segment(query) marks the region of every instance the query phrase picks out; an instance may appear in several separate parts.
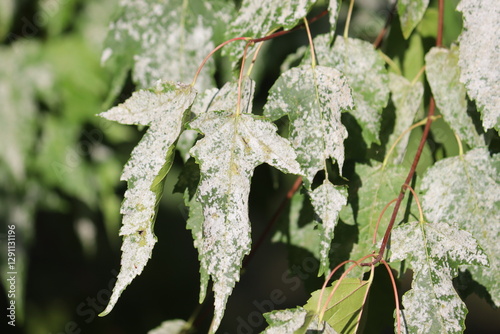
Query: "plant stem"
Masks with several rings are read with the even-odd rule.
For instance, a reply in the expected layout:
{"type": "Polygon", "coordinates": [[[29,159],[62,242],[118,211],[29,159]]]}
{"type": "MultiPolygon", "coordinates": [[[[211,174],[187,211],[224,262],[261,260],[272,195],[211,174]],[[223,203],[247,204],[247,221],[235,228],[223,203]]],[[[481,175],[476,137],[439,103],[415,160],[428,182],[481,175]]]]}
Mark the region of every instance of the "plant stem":
{"type": "Polygon", "coordinates": [[[356,0],[351,0],[349,6],[346,23],[345,26],[344,32],[343,36],[345,40],[346,39],[348,38],[348,34],[351,18],[353,10],[354,2],[356,0]]]}
{"type": "Polygon", "coordinates": [[[394,14],[396,10],[397,2],[394,2],[394,3],[387,17],[384,27],[379,33],[377,37],[373,43],[373,47],[376,49],[380,48],[382,42],[392,21],[394,17],[394,14]]]}

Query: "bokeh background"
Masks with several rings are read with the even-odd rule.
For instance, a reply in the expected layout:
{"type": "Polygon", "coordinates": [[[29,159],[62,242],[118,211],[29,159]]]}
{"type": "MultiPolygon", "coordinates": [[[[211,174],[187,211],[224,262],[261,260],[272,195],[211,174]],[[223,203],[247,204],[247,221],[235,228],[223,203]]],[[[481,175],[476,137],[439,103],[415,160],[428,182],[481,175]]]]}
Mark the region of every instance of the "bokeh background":
{"type": "MultiPolygon", "coordinates": [[[[95,115],[124,100],[136,89],[129,78],[117,99],[109,99],[113,74],[99,64],[108,25],[117,11],[118,0],[0,0],[0,266],[2,278],[0,332],[36,334],[85,333],[146,333],[168,319],[189,319],[197,309],[199,288],[198,262],[190,232],[185,229],[187,214],[181,194],[172,193],[177,177],[182,170],[182,161],[178,156],[168,177],[155,229],[159,241],[145,270],[125,291],[114,310],[104,318],[96,317],[105,307],[119,269],[121,240],[118,236],[121,218],[119,208],[126,184],[119,181],[121,170],[145,130],[106,121],[95,115]],[[8,326],[6,316],[8,303],[6,234],[8,225],[16,225],[16,327],[8,326]]],[[[303,277],[294,278],[288,273],[287,248],[267,238],[244,271],[242,278],[229,300],[220,333],[258,333],[265,326],[260,312],[303,304],[307,299],[312,286],[320,287],[321,282],[311,268],[312,263],[303,263],[303,277]]],[[[250,217],[253,223],[253,240],[259,239],[294,179],[279,174],[265,165],[255,171],[250,202],[250,217]]],[[[308,42],[305,33],[295,33],[267,43],[254,71],[258,85],[255,105],[258,113],[265,101],[266,92],[280,73],[280,65],[286,56],[308,42]]],[[[386,274],[379,270],[368,307],[367,333],[391,333],[393,322],[379,319],[392,317],[393,299],[386,274]]],[[[357,1],[350,34],[373,41],[383,26],[391,7],[390,1],[357,1]]],[[[473,294],[466,298],[470,313],[467,319],[468,333],[499,333],[500,313],[492,308],[482,299],[473,294]]],[[[199,333],[206,332],[211,316],[210,306],[204,306],[198,318],[199,333]]],[[[450,15],[445,32],[452,41],[461,30],[460,22],[450,15]]],[[[223,58],[216,56],[219,69],[216,75],[221,85],[231,70],[223,58]]],[[[325,19],[312,25],[313,33],[325,32],[328,28],[325,19]]],[[[409,45],[394,45],[393,54],[409,45]]],[[[408,289],[408,283],[403,280],[402,289],[408,289]]],[[[451,10],[457,1],[448,1],[451,10]]],[[[320,0],[316,13],[322,9],[320,0]]],[[[340,19],[339,30],[345,25],[340,19]]]]}

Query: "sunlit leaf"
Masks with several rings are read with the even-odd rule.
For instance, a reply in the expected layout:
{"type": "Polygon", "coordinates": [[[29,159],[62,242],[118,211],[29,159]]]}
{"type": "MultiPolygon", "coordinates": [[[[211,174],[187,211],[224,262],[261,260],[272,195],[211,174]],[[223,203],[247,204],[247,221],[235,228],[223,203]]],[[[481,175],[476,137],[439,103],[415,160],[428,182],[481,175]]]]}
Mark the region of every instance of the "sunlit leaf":
{"type": "Polygon", "coordinates": [[[331,327],[339,333],[348,334],[355,334],[358,328],[361,314],[371,283],[370,281],[364,281],[357,278],[350,278],[348,277],[341,280],[331,299],[328,299],[338,281],[334,281],[331,285],[324,290],[320,305],[319,311],[318,306],[321,290],[318,290],[312,293],[311,297],[304,306],[304,309],[316,313],[321,311],[325,304],[327,305],[323,318],[331,327]]]}
{"type": "Polygon", "coordinates": [[[397,8],[401,24],[401,28],[405,39],[409,39],[408,38],[413,30],[422,19],[429,3],[429,0],[400,0],[397,4],[397,8]]]}
{"type": "Polygon", "coordinates": [[[128,189],[125,193],[125,198],[122,204],[123,224],[119,234],[123,236],[121,268],[109,304],[100,315],[106,315],[111,311],[123,291],[137,275],[141,273],[150,257],[156,240],[153,229],[158,203],[162,195],[165,178],[173,162],[174,150],[174,144],[180,133],[185,112],[193,102],[196,94],[194,89],[190,86],[165,82],[159,82],[154,89],[137,91],[124,103],[101,114],[102,117],[125,124],[137,124],[150,126],[148,130],[133,151],[130,159],[125,166],[121,179],[128,181],[128,189]]]}
{"type": "Polygon", "coordinates": [[[267,104],[265,106],[264,115],[276,120],[287,114],[290,120],[290,141],[297,152],[298,160],[305,172],[306,178],[306,185],[310,184],[318,171],[325,168],[325,160],[332,157],[337,161],[341,172],[344,160],[344,140],[347,136],[347,131],[340,121],[341,112],[349,110],[353,104],[349,86],[340,72],[334,69],[322,66],[311,67],[306,64],[286,72],[281,75],[271,89],[267,104]]]}
{"type": "Polygon", "coordinates": [[[323,184],[313,190],[310,194],[312,204],[321,222],[319,226],[320,240],[320,261],[321,263],[318,275],[319,276],[329,271],[329,254],[331,245],[334,235],[334,230],[337,223],[340,210],[347,204],[347,193],[346,189],[336,187],[328,181],[326,179],[323,184]]]}
{"type": "Polygon", "coordinates": [[[467,113],[467,103],[465,86],[459,81],[460,69],[458,66],[458,50],[456,46],[452,46],[450,50],[439,48],[432,48],[427,54],[425,58],[426,62],[426,70],[427,78],[431,87],[437,106],[443,115],[445,120],[456,133],[471,147],[484,146],[485,142],[478,134],[471,119],[467,113]]]}
{"type": "Polygon", "coordinates": [[[460,81],[466,85],[468,96],[475,100],[478,107],[482,114],[483,125],[485,129],[494,128],[500,132],[500,90],[500,48],[500,37],[497,33],[500,29],[500,2],[496,0],[462,0],[456,8],[463,13],[464,28],[459,38],[459,59],[458,64],[461,68],[460,81]]]}
{"type": "Polygon", "coordinates": [[[300,306],[292,309],[280,310],[274,311],[264,314],[265,319],[269,325],[261,334],[291,334],[289,333],[298,334],[337,334],[337,332],[327,323],[323,321],[318,324],[318,316],[313,313],[315,312],[308,311],[300,306]]]}
{"type": "Polygon", "coordinates": [[[320,35],[314,39],[317,58],[320,65],[332,67],[344,74],[351,89],[355,107],[350,113],[354,116],[361,127],[363,137],[368,144],[379,142],[379,135],[382,109],[386,106],[389,98],[388,77],[384,61],[370,43],[357,39],[337,37],[334,44],[331,48],[328,35],[320,35]]]}
{"type": "MultiPolygon", "coordinates": [[[[274,125],[248,114],[236,114],[236,100],[226,99],[224,111],[209,111],[202,114],[189,125],[205,136],[189,151],[200,165],[201,176],[196,199],[201,203],[204,218],[203,227],[203,243],[199,249],[202,268],[212,277],[215,300],[215,315],[211,330],[216,331],[222,318],[227,300],[239,276],[243,257],[250,249],[250,222],[248,216],[248,198],[253,170],[259,165],[265,162],[287,173],[301,174],[300,167],[296,160],[295,153],[287,140],[279,136],[274,125]]],[[[246,88],[248,99],[243,99],[244,107],[240,111],[247,112],[251,111],[251,98],[254,89],[246,88]]]]}
{"type": "Polygon", "coordinates": [[[453,288],[452,278],[458,275],[458,264],[466,264],[487,265],[487,258],[474,238],[469,233],[443,222],[429,223],[412,222],[395,228],[392,232],[391,254],[391,261],[408,260],[414,272],[413,276],[412,289],[403,295],[404,317],[404,325],[407,333],[462,333],[465,328],[464,322],[467,311],[466,306],[453,288]]]}
{"type": "MultiPolygon", "coordinates": [[[[197,0],[186,1],[180,0],[171,0],[159,2],[155,0],[126,0],[121,2],[121,14],[116,21],[111,24],[102,57],[103,63],[114,68],[116,72],[126,72],[133,66],[133,80],[142,88],[151,87],[159,79],[175,81],[188,82],[192,80],[197,68],[206,55],[215,47],[214,39],[219,39],[213,35],[221,34],[222,22],[227,21],[232,14],[233,6],[231,2],[220,0],[209,1],[197,0]]],[[[213,86],[214,61],[210,59],[197,81],[197,88],[203,89],[213,86]]],[[[120,89],[122,83],[117,83],[120,89]]],[[[122,78],[122,74],[115,76],[122,78]]]]}
{"type": "Polygon", "coordinates": [[[500,251],[500,200],[500,155],[496,154],[492,158],[486,149],[477,148],[460,157],[454,157],[441,160],[427,170],[423,178],[421,188],[424,193],[422,197],[422,204],[425,215],[432,222],[444,222],[468,231],[475,237],[490,260],[489,268],[471,265],[466,267],[471,273],[474,279],[487,288],[494,303],[500,307],[500,282],[497,275],[500,270],[500,261],[498,255],[500,251]]]}
{"type": "MultiPolygon", "coordinates": [[[[282,27],[286,30],[293,28],[298,23],[306,16],[309,10],[316,0],[289,0],[281,2],[270,0],[243,0],[241,7],[236,18],[230,25],[226,33],[227,40],[237,37],[244,37],[257,38],[264,37],[274,29],[282,27]]],[[[229,56],[234,60],[240,58],[243,54],[245,43],[242,41],[228,45],[224,50],[224,54],[229,56]]]]}
{"type": "MultiPolygon", "coordinates": [[[[416,114],[422,101],[424,91],[422,83],[420,82],[411,83],[403,77],[389,72],[389,87],[391,91],[391,98],[396,109],[396,117],[393,132],[389,138],[387,145],[388,149],[395,143],[397,138],[412,125],[416,114]]],[[[392,161],[396,164],[402,162],[408,143],[410,133],[408,133],[402,137],[396,145],[391,157],[389,161],[392,161]]]]}

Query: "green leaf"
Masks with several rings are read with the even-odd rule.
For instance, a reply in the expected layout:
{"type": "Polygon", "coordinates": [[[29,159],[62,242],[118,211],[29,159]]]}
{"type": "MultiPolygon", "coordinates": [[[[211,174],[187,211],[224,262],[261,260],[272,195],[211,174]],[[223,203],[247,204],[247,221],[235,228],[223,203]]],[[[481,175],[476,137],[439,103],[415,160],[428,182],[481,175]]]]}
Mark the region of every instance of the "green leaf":
{"type": "MultiPolygon", "coordinates": [[[[225,0],[206,1],[200,0],[170,0],[164,1],[148,0],[142,1],[126,0],[121,2],[121,14],[116,21],[111,24],[102,57],[102,62],[113,68],[117,73],[126,72],[133,66],[133,80],[142,88],[153,86],[156,81],[160,79],[185,82],[191,81],[199,65],[207,54],[215,48],[214,41],[216,32],[221,29],[220,25],[232,15],[233,5],[225,0]]],[[[213,86],[213,80],[211,76],[215,69],[213,59],[210,59],[197,81],[197,87],[202,90],[213,86]]]]}
{"type": "MultiPolygon", "coordinates": [[[[248,216],[248,198],[253,170],[259,165],[265,162],[286,173],[301,174],[300,167],[296,160],[296,155],[288,141],[278,135],[274,125],[248,114],[237,114],[236,101],[227,98],[225,105],[220,104],[224,111],[207,111],[191,122],[190,126],[206,136],[197,142],[190,152],[200,165],[201,178],[196,199],[201,203],[204,217],[203,228],[203,243],[199,248],[202,268],[212,277],[215,300],[215,314],[211,329],[215,331],[218,327],[222,318],[226,302],[239,276],[243,256],[250,251],[250,222],[248,216]]],[[[250,111],[254,85],[245,84],[241,111],[250,111]]],[[[237,95],[235,90],[232,95],[237,95]]]]}
{"type": "Polygon", "coordinates": [[[261,334],[291,334],[289,333],[298,334],[338,334],[327,322],[318,323],[318,317],[312,312],[308,312],[301,306],[291,309],[273,311],[263,314],[269,326],[261,334]]]}
{"type": "Polygon", "coordinates": [[[315,189],[310,194],[311,202],[321,222],[319,226],[320,240],[320,268],[318,274],[318,276],[329,272],[329,254],[331,245],[334,235],[334,230],[337,223],[340,210],[347,204],[347,193],[346,189],[336,187],[327,180],[325,179],[324,183],[315,189]]]}
{"type": "Polygon", "coordinates": [[[333,329],[339,333],[348,334],[355,334],[358,328],[362,311],[371,283],[370,281],[364,281],[357,278],[351,278],[347,277],[338,282],[338,280],[333,282],[331,286],[325,288],[318,311],[318,303],[320,299],[321,289],[312,293],[311,297],[304,306],[304,309],[316,313],[321,311],[327,301],[328,301],[327,308],[322,319],[329,324],[333,329]],[[332,297],[328,302],[330,295],[337,284],[339,284],[332,297]]]}
{"type": "Polygon", "coordinates": [[[313,67],[306,65],[292,69],[282,74],[271,89],[268,101],[264,108],[264,115],[276,120],[287,114],[290,120],[290,140],[297,153],[299,163],[305,172],[306,177],[305,184],[309,187],[318,171],[325,168],[325,160],[331,157],[335,158],[341,172],[344,160],[344,140],[347,136],[347,131],[340,121],[341,112],[350,109],[353,104],[349,86],[340,72],[332,68],[321,66],[313,67]]]}
{"type": "MultiPolygon", "coordinates": [[[[320,65],[332,67],[338,70],[344,74],[351,89],[355,107],[350,113],[354,116],[361,127],[363,137],[369,146],[372,142],[379,143],[379,135],[382,109],[386,106],[389,98],[388,77],[384,61],[377,51],[373,47],[370,43],[357,39],[337,37],[333,46],[331,48],[329,38],[326,34],[315,37],[314,42],[317,58],[320,65]]],[[[309,61],[306,56],[305,61],[309,61]]]]}
{"type": "Polygon", "coordinates": [[[500,37],[497,33],[500,29],[500,2],[496,0],[462,0],[456,8],[463,13],[464,28],[459,38],[459,65],[461,69],[460,80],[465,84],[469,97],[475,100],[478,107],[482,114],[483,126],[485,130],[493,128],[500,132],[500,108],[498,108],[500,96],[500,56],[499,44],[500,46],[500,37]]]}
{"type": "Polygon", "coordinates": [[[400,0],[397,4],[397,8],[400,20],[402,32],[405,39],[409,39],[408,38],[413,30],[418,24],[422,19],[429,3],[429,0],[400,0]]]}
{"type": "MultiPolygon", "coordinates": [[[[391,98],[396,109],[395,111],[396,115],[395,123],[393,131],[388,140],[387,147],[390,148],[396,141],[399,136],[413,124],[415,116],[418,111],[422,101],[424,91],[423,84],[419,82],[412,83],[403,77],[393,73],[389,73],[389,87],[391,91],[391,98]]],[[[392,153],[394,156],[388,161],[392,161],[395,165],[401,163],[407,148],[410,135],[409,132],[400,139],[392,153]]]]}
{"type": "MultiPolygon", "coordinates": [[[[358,260],[362,257],[377,250],[378,246],[372,245],[373,236],[378,219],[384,207],[392,200],[398,197],[401,187],[406,177],[407,169],[401,165],[389,165],[383,168],[382,164],[372,161],[372,166],[362,165],[356,165],[356,173],[359,177],[361,181],[361,185],[357,193],[351,195],[356,199],[350,201],[350,206],[341,211],[341,219],[348,224],[357,225],[359,230],[358,241],[354,246],[350,256],[351,259],[358,260]]],[[[381,240],[385,232],[385,228],[389,222],[392,211],[390,207],[382,217],[380,224],[377,231],[377,241],[381,240]]],[[[400,210],[398,215],[397,222],[403,218],[404,210],[400,210]]],[[[404,204],[400,207],[404,208],[404,204]]]]}
{"type": "Polygon", "coordinates": [[[458,66],[458,50],[456,46],[452,46],[450,50],[439,48],[432,48],[427,54],[425,58],[426,62],[426,72],[428,81],[431,88],[438,108],[443,115],[445,120],[455,132],[462,139],[472,148],[485,145],[484,139],[479,136],[471,119],[467,113],[467,103],[465,86],[459,81],[460,69],[458,66]]]}
{"type": "Polygon", "coordinates": [[[148,332],[147,334],[180,334],[185,333],[185,328],[188,324],[185,320],[179,319],[175,319],[173,320],[169,320],[162,322],[162,324],[156,328],[149,331],[148,332]]]}
{"type": "MultiPolygon", "coordinates": [[[[241,7],[237,16],[230,25],[226,33],[227,40],[237,37],[244,37],[257,38],[264,37],[273,30],[282,27],[287,31],[299,23],[307,14],[309,10],[316,0],[290,0],[282,2],[271,0],[243,0],[241,7]]],[[[235,42],[224,48],[223,55],[229,55],[232,60],[238,60],[243,54],[245,42],[235,42]]]]}
{"type": "Polygon", "coordinates": [[[100,315],[106,315],[112,310],[122,292],[131,282],[134,278],[140,274],[151,256],[153,247],[156,241],[153,229],[158,204],[162,194],[165,177],[173,162],[175,142],[180,133],[185,112],[193,102],[196,94],[192,86],[165,82],[159,82],[154,89],[137,91],[124,103],[101,114],[102,117],[124,124],[137,124],[150,126],[148,130],[133,151],[130,159],[125,166],[121,179],[129,183],[121,209],[123,215],[123,225],[119,232],[123,237],[121,268],[109,304],[100,315]]]}
{"type": "Polygon", "coordinates": [[[487,258],[471,234],[446,223],[442,222],[433,224],[422,222],[413,222],[397,227],[392,231],[391,256],[391,261],[408,260],[414,272],[413,276],[412,289],[403,295],[404,316],[407,333],[447,333],[462,333],[465,329],[464,321],[467,311],[466,307],[454,289],[452,280],[458,273],[458,264],[468,264],[487,265],[487,258]]]}
{"type": "Polygon", "coordinates": [[[492,158],[485,148],[477,148],[460,157],[454,157],[441,160],[427,170],[423,178],[421,188],[423,193],[422,200],[422,207],[427,218],[432,222],[444,222],[468,231],[477,239],[490,261],[490,268],[470,265],[466,267],[471,273],[474,279],[485,287],[489,292],[494,303],[500,307],[500,282],[497,275],[500,270],[500,260],[498,256],[500,252],[500,201],[500,155],[496,154],[492,158]]]}

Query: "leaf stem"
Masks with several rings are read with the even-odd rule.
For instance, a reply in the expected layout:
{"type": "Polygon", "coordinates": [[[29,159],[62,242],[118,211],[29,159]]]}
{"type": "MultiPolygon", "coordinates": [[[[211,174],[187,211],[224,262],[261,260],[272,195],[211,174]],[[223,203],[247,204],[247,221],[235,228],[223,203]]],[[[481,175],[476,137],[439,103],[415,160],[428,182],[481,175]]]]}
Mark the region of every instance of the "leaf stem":
{"type": "Polygon", "coordinates": [[[249,37],[238,37],[231,39],[224,42],[219,45],[210,52],[204,59],[198,68],[198,69],[190,86],[194,86],[200,73],[202,69],[206,63],[215,52],[216,52],[224,46],[232,42],[240,40],[244,40],[248,41],[252,39],[249,37]]]}
{"type": "Polygon", "coordinates": [[[304,24],[307,34],[311,50],[311,65],[313,69],[316,67],[316,59],[315,50],[312,37],[311,34],[308,23],[306,18],[304,18],[304,24]]]}
{"type": "Polygon", "coordinates": [[[463,148],[462,142],[460,137],[459,136],[456,132],[454,132],[455,138],[456,138],[459,149],[459,156],[462,157],[464,153],[463,148]]]}
{"type": "Polygon", "coordinates": [[[238,81],[237,104],[235,116],[237,116],[241,115],[241,100],[242,90],[241,88],[243,79],[243,75],[245,64],[246,56],[248,49],[249,46],[254,44],[253,42],[249,41],[245,46],[244,52],[242,57],[242,61],[238,81]]]}
{"type": "Polygon", "coordinates": [[[387,203],[386,205],[381,212],[378,218],[375,228],[373,236],[372,243],[374,245],[376,244],[377,234],[379,225],[382,218],[385,213],[385,212],[391,204],[397,201],[397,198],[396,198],[387,203]]]}
{"type": "Polygon", "coordinates": [[[393,60],[384,53],[382,51],[378,50],[379,53],[392,70],[394,70],[398,75],[402,75],[400,68],[397,65],[393,60]]]}
{"type": "Polygon", "coordinates": [[[373,47],[376,49],[380,48],[382,42],[392,21],[393,20],[395,11],[396,11],[397,1],[395,1],[388,15],[383,29],[381,30],[373,43],[373,47]]]}
{"type": "Polygon", "coordinates": [[[412,80],[411,84],[412,86],[415,85],[415,84],[420,78],[424,72],[426,68],[425,65],[419,70],[419,71],[413,80],[412,80]]]}
{"type": "Polygon", "coordinates": [[[407,184],[405,184],[402,186],[410,190],[414,197],[416,201],[419,212],[419,222],[423,224],[424,220],[422,208],[418,197],[416,193],[413,188],[409,185],[407,184]]]}
{"type": "Polygon", "coordinates": [[[350,2],[347,17],[344,32],[343,36],[345,40],[346,39],[348,38],[348,34],[351,18],[353,10],[353,8],[355,0],[350,0],[350,2]]]}
{"type": "Polygon", "coordinates": [[[381,262],[385,267],[391,280],[391,282],[394,294],[395,300],[396,314],[397,330],[397,334],[401,334],[401,327],[400,310],[398,292],[394,276],[393,276],[391,268],[389,266],[386,261],[382,259],[381,262]]]}

